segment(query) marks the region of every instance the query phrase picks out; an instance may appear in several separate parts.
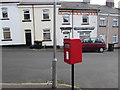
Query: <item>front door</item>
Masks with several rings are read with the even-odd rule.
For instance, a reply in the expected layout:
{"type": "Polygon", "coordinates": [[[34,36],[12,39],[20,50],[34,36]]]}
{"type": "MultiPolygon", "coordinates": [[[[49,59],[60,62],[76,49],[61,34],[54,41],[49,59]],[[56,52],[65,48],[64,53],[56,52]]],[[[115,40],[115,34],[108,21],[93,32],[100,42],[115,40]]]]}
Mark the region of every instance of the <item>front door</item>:
{"type": "Polygon", "coordinates": [[[26,41],[26,45],[29,46],[32,44],[31,39],[31,31],[30,30],[26,30],[25,33],[26,41]]]}

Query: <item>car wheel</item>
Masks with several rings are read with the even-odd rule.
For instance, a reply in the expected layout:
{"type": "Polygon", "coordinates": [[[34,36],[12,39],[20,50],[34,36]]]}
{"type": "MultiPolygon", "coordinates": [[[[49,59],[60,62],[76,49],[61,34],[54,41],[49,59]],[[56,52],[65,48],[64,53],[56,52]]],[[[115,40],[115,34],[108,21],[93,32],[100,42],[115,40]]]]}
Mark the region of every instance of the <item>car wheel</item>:
{"type": "Polygon", "coordinates": [[[104,48],[100,47],[102,48],[99,48],[99,52],[102,53],[104,52],[104,48]]]}

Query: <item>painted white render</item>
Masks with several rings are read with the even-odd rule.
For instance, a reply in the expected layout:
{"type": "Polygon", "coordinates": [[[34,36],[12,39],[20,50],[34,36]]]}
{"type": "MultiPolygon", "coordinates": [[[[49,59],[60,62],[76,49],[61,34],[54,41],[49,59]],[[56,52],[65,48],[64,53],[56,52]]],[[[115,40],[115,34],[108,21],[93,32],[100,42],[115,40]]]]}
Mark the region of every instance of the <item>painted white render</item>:
{"type": "Polygon", "coordinates": [[[7,4],[2,3],[1,5],[0,3],[0,10],[1,14],[0,12],[0,45],[17,45],[22,44],[21,33],[22,35],[20,28],[19,15],[19,11],[17,5],[17,3],[5,3],[7,4]],[[10,28],[10,32],[11,38],[10,42],[9,39],[7,42],[6,40],[4,41],[3,27],[4,28],[10,28]],[[2,9],[3,7],[7,8],[8,14],[8,16],[9,20],[1,20],[3,19],[2,16],[2,10],[1,12],[2,9]]]}
{"type": "MultiPolygon", "coordinates": [[[[94,27],[94,29],[92,30],[75,30],[74,28],[73,33],[73,38],[77,38],[80,39],[80,33],[78,32],[83,31],[90,31],[91,33],[90,32],[90,37],[97,37],[97,15],[89,15],[89,24],[87,25],[82,25],[82,15],[73,15],[73,28],[77,27],[80,28],[84,27],[83,28],[85,27],[88,28],[90,27],[94,27]]],[[[64,27],[72,27],[72,15],[70,15],[70,25],[62,25],[63,21],[63,15],[58,15],[59,20],[58,18],[59,22],[58,21],[57,26],[59,30],[59,36],[57,40],[58,40],[58,45],[63,46],[63,39],[65,38],[63,32],[68,30],[62,30],[59,28],[64,27]]],[[[72,31],[71,29],[70,36],[69,38],[72,38],[72,31]]]]}
{"type": "MultiPolygon", "coordinates": [[[[25,30],[31,30],[31,36],[32,44],[34,44],[34,41],[39,40],[43,40],[42,45],[45,46],[45,45],[48,46],[53,46],[53,5],[20,5],[18,6],[20,13],[20,18],[21,26],[20,26],[21,28],[23,37],[22,38],[24,42],[25,45],[26,43],[25,30]],[[43,36],[43,30],[45,29],[49,29],[50,31],[50,40],[48,41],[44,41],[43,36]],[[28,22],[24,22],[21,20],[24,20],[24,13],[23,11],[25,10],[29,10],[30,12],[30,20],[32,21],[28,22]],[[49,11],[49,21],[44,21],[43,18],[43,11],[44,9],[48,9],[49,11]]],[[[56,11],[56,19],[58,16],[58,10],[59,6],[57,6],[56,11]]],[[[57,30],[58,32],[58,27],[57,30]]]]}
{"type": "MultiPolygon", "coordinates": [[[[33,15],[32,12],[33,14],[32,6],[28,6],[30,5],[23,7],[22,6],[18,6],[19,10],[20,20],[20,28],[22,32],[22,37],[21,37],[23,41],[24,44],[26,44],[25,34],[25,30],[30,30],[31,32],[31,39],[34,40],[34,36],[33,25],[33,17],[32,19],[33,15]],[[30,18],[31,22],[23,22],[24,18],[24,10],[29,10],[30,14],[30,18]]],[[[32,43],[34,43],[33,40],[32,43]]]]}

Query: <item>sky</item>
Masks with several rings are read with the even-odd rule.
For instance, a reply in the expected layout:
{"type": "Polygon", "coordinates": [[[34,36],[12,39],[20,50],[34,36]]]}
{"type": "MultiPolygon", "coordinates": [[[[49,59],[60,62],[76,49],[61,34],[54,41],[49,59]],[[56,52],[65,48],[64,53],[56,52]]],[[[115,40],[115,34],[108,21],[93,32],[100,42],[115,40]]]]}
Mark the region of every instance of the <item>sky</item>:
{"type": "MultiPolygon", "coordinates": [[[[107,0],[91,0],[91,4],[96,4],[105,5],[106,1],[107,0]]],[[[118,3],[120,0],[114,0],[115,4],[115,7],[118,7],[118,3]]],[[[82,2],[84,0],[60,0],[63,1],[81,1],[82,2]]]]}

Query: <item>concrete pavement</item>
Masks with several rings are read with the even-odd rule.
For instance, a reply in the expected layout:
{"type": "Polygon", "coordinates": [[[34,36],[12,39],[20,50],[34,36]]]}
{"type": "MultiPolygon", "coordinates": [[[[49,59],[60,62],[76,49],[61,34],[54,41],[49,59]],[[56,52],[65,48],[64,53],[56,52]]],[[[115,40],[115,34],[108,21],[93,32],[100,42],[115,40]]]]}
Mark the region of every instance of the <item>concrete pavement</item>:
{"type": "MultiPolygon", "coordinates": [[[[52,83],[4,83],[0,84],[1,87],[1,84],[3,89],[2,90],[6,89],[4,90],[8,89],[6,90],[12,90],[10,89],[14,90],[18,90],[19,89],[24,90],[22,89],[27,90],[32,90],[30,89],[39,90],[71,90],[71,85],[63,84],[57,84],[57,88],[56,89],[52,89],[52,83]]],[[[75,90],[82,90],[79,88],[75,87],[75,90]]]]}

